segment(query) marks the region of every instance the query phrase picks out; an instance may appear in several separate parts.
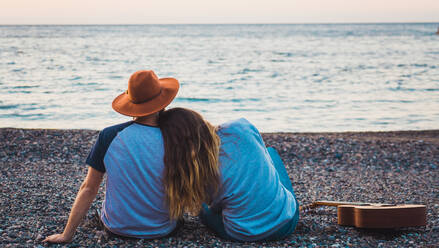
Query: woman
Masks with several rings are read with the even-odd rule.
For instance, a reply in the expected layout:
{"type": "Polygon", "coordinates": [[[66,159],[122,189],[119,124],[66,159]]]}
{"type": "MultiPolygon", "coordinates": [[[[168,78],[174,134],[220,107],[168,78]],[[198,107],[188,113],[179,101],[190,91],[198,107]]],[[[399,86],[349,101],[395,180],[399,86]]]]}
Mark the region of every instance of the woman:
{"type": "Polygon", "coordinates": [[[124,115],[134,117],[133,121],[105,128],[100,134],[86,161],[89,166],[88,173],[77,195],[63,233],[49,236],[43,241],[55,243],[62,243],[71,241],[78,226],[95,198],[105,173],[107,174],[105,199],[102,206],[101,220],[106,229],[115,234],[126,237],[143,238],[155,238],[167,236],[177,228],[177,219],[170,218],[163,183],[164,165],[163,160],[164,154],[162,134],[157,124],[159,111],[165,108],[175,97],[178,91],[179,85],[178,80],[171,78],[158,78],[153,71],[138,71],[131,76],[128,83],[128,90],[114,99],[112,106],[114,110],[124,115]]]}
{"type": "Polygon", "coordinates": [[[294,231],[299,217],[298,204],[289,178],[285,168],[279,156],[273,148],[267,149],[257,129],[244,118],[226,123],[216,128],[206,121],[196,112],[181,108],[175,108],[160,113],[159,122],[164,141],[165,151],[165,186],[167,193],[167,202],[173,218],[179,217],[186,211],[194,213],[200,212],[200,217],[203,223],[213,230],[222,238],[239,241],[277,240],[285,237],[294,231]]]}

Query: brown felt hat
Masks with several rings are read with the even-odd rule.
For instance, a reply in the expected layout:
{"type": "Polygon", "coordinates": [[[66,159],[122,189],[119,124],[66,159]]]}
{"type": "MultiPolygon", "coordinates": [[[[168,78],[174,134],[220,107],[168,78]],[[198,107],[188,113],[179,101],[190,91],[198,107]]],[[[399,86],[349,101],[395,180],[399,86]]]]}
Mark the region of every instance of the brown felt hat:
{"type": "Polygon", "coordinates": [[[152,70],[141,70],[132,74],[128,82],[128,90],[115,98],[112,104],[113,109],[121,114],[133,117],[145,116],[159,111],[169,105],[175,97],[179,88],[179,83],[177,79],[173,78],[158,78],[152,70]]]}

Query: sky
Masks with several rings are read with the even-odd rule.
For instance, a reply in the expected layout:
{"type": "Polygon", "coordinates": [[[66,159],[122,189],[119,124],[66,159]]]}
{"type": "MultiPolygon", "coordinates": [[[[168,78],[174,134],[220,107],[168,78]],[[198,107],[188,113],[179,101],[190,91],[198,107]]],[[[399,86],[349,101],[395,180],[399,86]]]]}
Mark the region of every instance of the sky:
{"type": "Polygon", "coordinates": [[[0,24],[162,24],[209,23],[332,23],[383,22],[439,22],[439,0],[0,0],[0,24]]]}

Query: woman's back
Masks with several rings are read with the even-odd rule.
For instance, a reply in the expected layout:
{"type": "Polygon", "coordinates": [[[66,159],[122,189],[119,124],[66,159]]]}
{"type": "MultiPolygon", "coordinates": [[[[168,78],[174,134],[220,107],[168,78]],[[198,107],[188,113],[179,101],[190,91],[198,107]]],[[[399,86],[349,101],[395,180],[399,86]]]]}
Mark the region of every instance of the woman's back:
{"type": "Polygon", "coordinates": [[[225,231],[232,237],[239,240],[249,241],[262,239],[277,231],[294,217],[297,208],[295,199],[291,192],[282,185],[279,176],[262,139],[257,129],[245,119],[239,119],[221,125],[218,134],[221,139],[221,154],[220,158],[221,186],[218,194],[212,203],[212,208],[221,208],[223,217],[225,231]]]}
{"type": "Polygon", "coordinates": [[[223,238],[245,241],[268,240],[281,239],[292,233],[297,223],[298,217],[297,205],[290,180],[283,164],[280,158],[274,149],[267,150],[261,136],[256,128],[245,119],[228,122],[216,128],[194,111],[182,108],[174,108],[160,113],[159,122],[164,139],[165,151],[165,165],[166,171],[165,184],[178,187],[167,187],[169,199],[173,200],[178,209],[188,209],[195,213],[201,207],[200,217],[202,222],[223,238]],[[187,199],[184,201],[175,201],[175,199],[187,199]]]}

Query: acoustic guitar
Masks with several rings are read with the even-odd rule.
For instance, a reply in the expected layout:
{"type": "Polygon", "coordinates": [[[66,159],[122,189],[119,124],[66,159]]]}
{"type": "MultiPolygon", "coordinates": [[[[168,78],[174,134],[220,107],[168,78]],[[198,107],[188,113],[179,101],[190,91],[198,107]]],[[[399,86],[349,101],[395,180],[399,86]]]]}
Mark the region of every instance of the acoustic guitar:
{"type": "Polygon", "coordinates": [[[355,202],[323,201],[316,201],[311,204],[300,208],[302,210],[308,211],[319,206],[337,206],[337,217],[339,225],[348,226],[354,226],[358,228],[395,228],[408,227],[425,226],[427,221],[426,218],[426,205],[404,204],[399,205],[391,204],[363,203],[355,202]]]}

